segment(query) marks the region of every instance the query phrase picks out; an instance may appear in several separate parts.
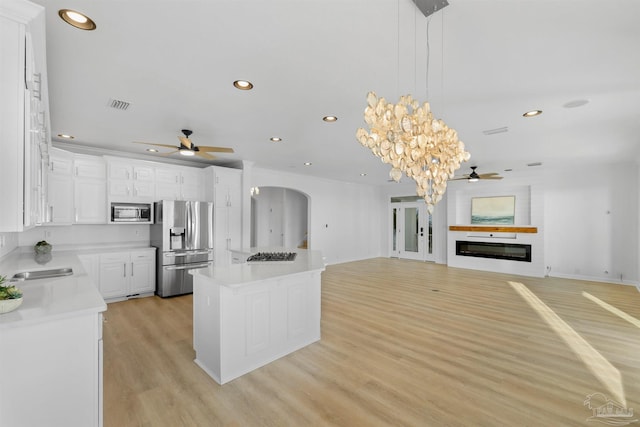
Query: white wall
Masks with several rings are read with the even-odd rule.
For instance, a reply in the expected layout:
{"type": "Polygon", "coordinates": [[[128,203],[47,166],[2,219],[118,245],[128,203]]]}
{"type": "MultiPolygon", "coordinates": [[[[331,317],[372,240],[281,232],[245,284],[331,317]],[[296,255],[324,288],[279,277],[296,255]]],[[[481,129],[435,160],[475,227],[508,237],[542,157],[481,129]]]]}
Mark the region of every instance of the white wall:
{"type": "Polygon", "coordinates": [[[382,202],[381,193],[378,187],[343,182],[284,172],[253,167],[251,186],[264,187],[278,187],[289,188],[300,191],[309,196],[309,249],[322,251],[327,263],[332,264],[387,255],[381,250],[381,238],[385,230],[382,220],[386,207],[382,202]]]}
{"type": "Polygon", "coordinates": [[[551,267],[550,276],[575,278],[589,280],[636,284],[639,278],[638,273],[639,246],[638,237],[638,167],[634,164],[625,164],[584,166],[580,165],[545,174],[545,218],[547,241],[545,249],[547,266],[551,267]]]}

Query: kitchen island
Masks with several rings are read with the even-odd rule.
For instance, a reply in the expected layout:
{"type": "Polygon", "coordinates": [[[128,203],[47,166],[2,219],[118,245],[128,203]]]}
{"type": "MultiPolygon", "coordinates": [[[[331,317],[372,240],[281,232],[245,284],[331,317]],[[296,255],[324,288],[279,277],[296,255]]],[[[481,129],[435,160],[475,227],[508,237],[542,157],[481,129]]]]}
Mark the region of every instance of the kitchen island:
{"type": "Polygon", "coordinates": [[[196,354],[195,363],[217,382],[223,384],[310,344],[320,339],[321,276],[325,268],[321,252],[296,249],[295,261],[270,261],[259,263],[242,263],[190,271],[194,278],[193,306],[194,314],[194,347],[196,354]]]}

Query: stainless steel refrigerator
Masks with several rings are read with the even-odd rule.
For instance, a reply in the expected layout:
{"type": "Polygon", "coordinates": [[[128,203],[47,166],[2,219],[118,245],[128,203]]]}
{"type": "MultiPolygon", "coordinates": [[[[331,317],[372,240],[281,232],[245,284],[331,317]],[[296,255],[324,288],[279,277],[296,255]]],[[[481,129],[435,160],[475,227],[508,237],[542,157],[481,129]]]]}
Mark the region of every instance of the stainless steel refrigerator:
{"type": "Polygon", "coordinates": [[[187,201],[164,201],[155,202],[154,211],[155,222],[151,227],[151,245],[157,248],[156,252],[157,256],[156,294],[165,297],[193,293],[193,277],[187,272],[193,269],[206,268],[213,264],[213,213],[213,203],[209,202],[187,201]]]}

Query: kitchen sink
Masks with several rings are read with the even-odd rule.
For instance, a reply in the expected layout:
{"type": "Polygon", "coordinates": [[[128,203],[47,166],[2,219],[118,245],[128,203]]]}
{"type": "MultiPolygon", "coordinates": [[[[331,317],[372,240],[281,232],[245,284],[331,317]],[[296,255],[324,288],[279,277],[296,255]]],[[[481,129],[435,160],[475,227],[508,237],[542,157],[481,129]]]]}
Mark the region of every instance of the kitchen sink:
{"type": "Polygon", "coordinates": [[[72,268],[57,268],[59,269],[42,270],[21,272],[16,274],[10,279],[15,281],[32,280],[59,277],[73,275],[73,271],[72,268]]]}

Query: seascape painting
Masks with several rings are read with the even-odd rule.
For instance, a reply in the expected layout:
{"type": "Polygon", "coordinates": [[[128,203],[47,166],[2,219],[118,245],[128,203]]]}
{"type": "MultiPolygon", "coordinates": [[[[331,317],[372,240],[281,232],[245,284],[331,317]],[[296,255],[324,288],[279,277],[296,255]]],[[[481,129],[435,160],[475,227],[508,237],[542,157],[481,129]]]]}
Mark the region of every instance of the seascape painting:
{"type": "Polygon", "coordinates": [[[486,225],[513,225],[515,213],[515,196],[500,196],[496,197],[479,197],[471,199],[471,224],[486,225]]]}

